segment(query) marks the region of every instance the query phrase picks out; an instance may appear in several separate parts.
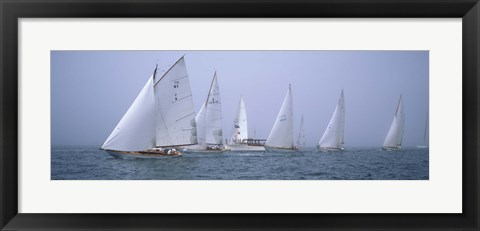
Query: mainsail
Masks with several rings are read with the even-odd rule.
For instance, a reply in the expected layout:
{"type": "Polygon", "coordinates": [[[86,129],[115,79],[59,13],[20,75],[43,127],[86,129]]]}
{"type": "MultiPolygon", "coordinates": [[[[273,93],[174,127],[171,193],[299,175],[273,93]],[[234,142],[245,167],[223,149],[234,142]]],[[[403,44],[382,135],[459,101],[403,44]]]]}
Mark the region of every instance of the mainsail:
{"type": "Polygon", "coordinates": [[[242,140],[247,139],[249,139],[248,138],[247,115],[243,98],[240,98],[237,115],[234,122],[234,132],[231,139],[232,142],[242,142],[242,140]]]}
{"type": "Polygon", "coordinates": [[[384,142],[383,147],[386,149],[400,149],[402,144],[404,129],[405,118],[403,105],[402,96],[400,95],[395,115],[387,135],[384,142]]]}
{"type": "Polygon", "coordinates": [[[196,139],[191,138],[195,136],[194,121],[194,111],[190,85],[184,59],[182,56],[161,78],[156,77],[157,69],[155,69],[153,76],[149,78],[144,87],[118,124],[102,146],[102,149],[108,150],[125,151],[142,151],[156,147],[169,147],[179,145],[188,145],[196,143],[196,139]]]}
{"type": "Polygon", "coordinates": [[[213,78],[207,98],[195,119],[196,123],[197,131],[197,140],[199,145],[216,144],[222,144],[222,114],[220,93],[216,73],[215,73],[213,78]]]}
{"type": "Polygon", "coordinates": [[[318,144],[319,148],[324,149],[342,149],[344,142],[344,133],[345,113],[344,94],[342,89],[341,94],[333,114],[329,123],[323,135],[318,144]]]}
{"type": "Polygon", "coordinates": [[[291,89],[291,84],[289,87],[281,108],[278,114],[277,118],[269,135],[264,146],[269,147],[284,149],[289,149],[293,148],[294,144],[293,139],[293,105],[291,89]]]}
{"type": "Polygon", "coordinates": [[[192,133],[194,133],[193,123],[195,115],[190,84],[185,63],[183,56],[156,82],[154,87],[157,106],[156,120],[157,124],[156,133],[156,145],[157,147],[186,145],[195,144],[196,140],[192,139],[192,133]]]}
{"type": "Polygon", "coordinates": [[[300,147],[305,146],[305,142],[304,127],[304,119],[302,114],[302,116],[300,125],[299,134],[297,140],[297,146],[300,147]]]}
{"type": "Polygon", "coordinates": [[[214,75],[207,100],[205,113],[206,113],[206,144],[222,144],[222,110],[221,105],[220,92],[218,84],[216,72],[215,71],[214,75]]]}

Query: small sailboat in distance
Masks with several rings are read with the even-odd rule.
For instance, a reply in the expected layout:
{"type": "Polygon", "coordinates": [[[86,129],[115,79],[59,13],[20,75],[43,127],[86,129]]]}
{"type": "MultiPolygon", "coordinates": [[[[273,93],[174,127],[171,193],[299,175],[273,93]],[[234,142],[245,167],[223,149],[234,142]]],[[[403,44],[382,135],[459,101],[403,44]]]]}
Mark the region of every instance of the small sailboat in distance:
{"type": "Polygon", "coordinates": [[[405,116],[402,98],[402,94],[400,96],[394,117],[391,125],[386,137],[382,148],[383,150],[392,151],[399,150],[401,149],[403,137],[405,120],[405,116]]]}
{"type": "Polygon", "coordinates": [[[157,75],[157,67],[133,103],[114,129],[101,148],[114,157],[118,158],[123,157],[146,158],[173,155],[182,155],[175,148],[182,145],[196,144],[196,140],[192,139],[194,119],[195,115],[190,85],[186,67],[183,55],[178,61],[174,64],[159,78],[157,75]]]}
{"type": "Polygon", "coordinates": [[[317,150],[322,151],[337,151],[344,150],[344,137],[345,115],[345,111],[344,94],[342,89],[341,94],[333,114],[329,123],[324,133],[317,146],[317,150]]]}
{"type": "Polygon", "coordinates": [[[297,140],[297,145],[295,145],[299,148],[297,149],[300,149],[305,146],[305,142],[304,125],[304,119],[302,114],[302,116],[300,126],[299,132],[297,140]]]}
{"type": "Polygon", "coordinates": [[[267,139],[265,143],[265,149],[269,151],[288,151],[299,150],[294,144],[293,137],[293,103],[291,89],[291,84],[289,87],[280,110],[278,114],[277,118],[267,139]]]}
{"type": "Polygon", "coordinates": [[[426,139],[427,135],[428,127],[428,114],[427,112],[425,123],[425,127],[424,131],[423,142],[422,144],[417,146],[418,147],[416,148],[423,149],[428,147],[426,139]]]}
{"type": "Polygon", "coordinates": [[[224,146],[231,151],[265,151],[264,144],[265,140],[260,140],[253,138],[248,138],[248,130],[247,117],[245,105],[242,96],[239,103],[237,115],[234,121],[234,131],[232,136],[229,142],[224,146]]]}

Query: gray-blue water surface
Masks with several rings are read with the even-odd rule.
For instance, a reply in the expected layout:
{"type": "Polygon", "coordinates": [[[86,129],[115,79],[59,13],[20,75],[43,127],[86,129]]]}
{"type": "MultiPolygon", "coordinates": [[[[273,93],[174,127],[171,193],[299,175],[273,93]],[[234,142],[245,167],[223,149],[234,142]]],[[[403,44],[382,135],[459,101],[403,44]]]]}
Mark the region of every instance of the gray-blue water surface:
{"type": "Polygon", "coordinates": [[[165,157],[154,159],[116,159],[95,147],[52,147],[51,164],[51,180],[58,180],[429,180],[429,149],[406,148],[400,151],[390,152],[382,151],[378,148],[349,148],[341,152],[318,152],[313,148],[307,148],[302,151],[286,153],[282,152],[235,152],[213,153],[185,153],[181,156],[175,157],[165,157]]]}

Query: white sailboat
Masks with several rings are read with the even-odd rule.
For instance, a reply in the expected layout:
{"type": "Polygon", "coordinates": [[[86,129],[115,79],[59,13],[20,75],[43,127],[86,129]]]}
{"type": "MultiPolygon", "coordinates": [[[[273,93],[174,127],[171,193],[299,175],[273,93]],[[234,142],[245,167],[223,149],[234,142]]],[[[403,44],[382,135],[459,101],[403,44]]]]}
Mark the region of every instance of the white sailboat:
{"type": "Polygon", "coordinates": [[[185,147],[186,151],[196,152],[211,151],[224,151],[223,143],[222,142],[223,138],[222,129],[222,113],[220,93],[216,72],[215,72],[211,83],[209,93],[206,100],[202,106],[200,110],[195,119],[197,140],[197,145],[185,147]]]}
{"type": "Polygon", "coordinates": [[[277,118],[267,139],[265,143],[265,149],[270,151],[284,151],[299,150],[294,144],[293,137],[293,103],[291,89],[291,84],[289,87],[281,108],[278,114],[277,118]]]}
{"type": "Polygon", "coordinates": [[[345,111],[344,94],[342,89],[342,91],[336,107],[329,123],[324,133],[317,146],[317,150],[326,151],[331,150],[333,151],[344,150],[344,135],[345,115],[345,111]]]}
{"type": "Polygon", "coordinates": [[[426,139],[427,135],[428,127],[428,113],[427,113],[425,122],[425,126],[423,140],[422,144],[417,146],[417,148],[423,149],[428,147],[426,139]]]}
{"type": "Polygon", "coordinates": [[[300,149],[305,146],[305,142],[304,127],[304,119],[302,114],[302,116],[300,126],[299,133],[297,138],[297,142],[296,146],[300,149]]]}
{"type": "Polygon", "coordinates": [[[248,130],[247,117],[245,105],[242,96],[239,103],[237,115],[234,121],[234,131],[232,136],[228,144],[224,147],[233,151],[265,151],[265,148],[263,146],[264,140],[258,140],[253,138],[248,138],[248,130]]]}
{"type": "Polygon", "coordinates": [[[395,150],[400,150],[402,145],[403,135],[404,131],[405,115],[403,106],[402,95],[400,95],[400,96],[395,114],[391,125],[387,135],[384,142],[382,149],[390,151],[395,150]]]}
{"type": "Polygon", "coordinates": [[[102,146],[101,149],[115,157],[125,157],[148,158],[169,155],[180,155],[182,154],[174,149],[179,146],[195,144],[194,134],[195,130],[193,126],[195,113],[194,110],[190,85],[186,67],[183,55],[176,63],[159,78],[157,75],[157,67],[135,100],[102,146]]]}

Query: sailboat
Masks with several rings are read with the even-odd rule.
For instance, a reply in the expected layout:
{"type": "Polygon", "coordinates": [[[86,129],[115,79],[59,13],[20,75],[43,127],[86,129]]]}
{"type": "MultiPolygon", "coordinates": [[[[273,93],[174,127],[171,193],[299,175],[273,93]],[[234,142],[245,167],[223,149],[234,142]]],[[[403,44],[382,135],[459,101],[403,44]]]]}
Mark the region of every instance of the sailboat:
{"type": "Polygon", "coordinates": [[[344,94],[342,89],[342,91],[336,107],[329,123],[324,133],[317,146],[317,150],[326,151],[335,151],[344,150],[344,135],[345,113],[344,94]]]}
{"type": "Polygon", "coordinates": [[[425,122],[425,126],[423,140],[422,144],[417,146],[417,148],[423,149],[428,147],[426,140],[427,133],[428,129],[428,112],[426,118],[425,122]]]}
{"type": "Polygon", "coordinates": [[[402,145],[403,135],[404,131],[405,115],[403,106],[402,95],[400,95],[400,96],[394,117],[391,125],[387,135],[384,142],[382,149],[384,150],[391,151],[400,150],[402,145]]]}
{"type": "Polygon", "coordinates": [[[185,151],[197,152],[212,151],[224,151],[223,143],[222,142],[223,138],[222,129],[222,113],[220,93],[216,72],[215,72],[211,83],[208,95],[206,100],[203,104],[195,119],[197,144],[195,145],[185,147],[185,151]]]}
{"type": "Polygon", "coordinates": [[[277,116],[277,118],[265,143],[265,149],[269,151],[287,151],[298,150],[298,147],[294,146],[293,135],[293,103],[291,89],[291,84],[289,87],[280,110],[277,116]]]}
{"type": "Polygon", "coordinates": [[[191,90],[184,57],[183,56],[178,60],[160,77],[157,76],[157,65],[152,76],[147,81],[145,85],[127,111],[104,143],[101,148],[114,157],[119,158],[125,157],[144,158],[148,158],[172,155],[182,155],[175,149],[179,146],[195,144],[197,141],[193,137],[195,130],[193,126],[195,113],[194,110],[191,90]]]}
{"type": "Polygon", "coordinates": [[[244,102],[242,96],[239,103],[237,115],[234,121],[234,131],[230,141],[226,144],[225,148],[234,151],[265,151],[264,144],[265,140],[261,140],[253,138],[248,138],[247,116],[244,102]]]}
{"type": "Polygon", "coordinates": [[[299,149],[305,146],[305,142],[304,127],[304,119],[302,114],[302,116],[300,126],[299,133],[297,139],[297,143],[296,145],[298,148],[299,149]]]}

